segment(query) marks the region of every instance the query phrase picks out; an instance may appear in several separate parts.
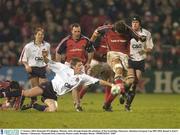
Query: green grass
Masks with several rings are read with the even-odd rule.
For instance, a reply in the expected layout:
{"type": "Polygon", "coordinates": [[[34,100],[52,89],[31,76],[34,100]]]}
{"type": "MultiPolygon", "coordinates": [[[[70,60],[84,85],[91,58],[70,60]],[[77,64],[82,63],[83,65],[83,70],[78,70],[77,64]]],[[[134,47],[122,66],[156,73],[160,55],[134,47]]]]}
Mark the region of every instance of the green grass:
{"type": "Polygon", "coordinates": [[[102,110],[103,98],[104,94],[94,94],[88,93],[82,101],[82,105],[84,109],[84,112],[76,112],[73,107],[72,98],[70,94],[68,94],[59,99],[58,104],[59,104],[59,108],[58,112],[52,113],[39,112],[34,110],[22,111],[24,112],[16,111],[0,111],[0,128],[180,128],[180,95],[176,94],[137,94],[134,101],[133,106],[133,112],[128,112],[124,111],[124,107],[118,103],[117,98],[113,104],[113,112],[105,112],[102,110]]]}

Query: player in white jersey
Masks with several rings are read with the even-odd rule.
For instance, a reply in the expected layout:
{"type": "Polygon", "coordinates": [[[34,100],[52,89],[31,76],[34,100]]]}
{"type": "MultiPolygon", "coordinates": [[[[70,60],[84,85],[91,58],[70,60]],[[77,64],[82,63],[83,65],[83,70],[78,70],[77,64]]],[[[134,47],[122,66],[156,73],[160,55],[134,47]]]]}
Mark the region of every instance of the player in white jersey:
{"type": "MultiPolygon", "coordinates": [[[[128,69],[128,73],[126,81],[126,86],[128,90],[127,99],[125,107],[127,111],[130,111],[130,107],[135,95],[136,86],[138,82],[138,81],[141,77],[143,72],[145,71],[145,61],[147,53],[150,53],[152,50],[154,45],[152,40],[151,33],[145,29],[141,27],[141,20],[139,16],[133,16],[131,21],[132,29],[137,32],[140,36],[144,36],[146,37],[146,41],[144,42],[138,41],[133,38],[131,39],[130,44],[130,57],[128,61],[128,65],[129,65],[128,69]]],[[[122,97],[124,96],[120,97],[120,103],[123,104],[124,102],[124,98],[122,97]]]]}
{"type": "MultiPolygon", "coordinates": [[[[42,50],[46,50],[48,53],[48,58],[51,59],[50,50],[50,45],[49,43],[44,41],[44,29],[41,27],[36,27],[34,33],[34,40],[27,44],[25,46],[22,52],[20,57],[19,62],[23,64],[26,70],[29,75],[30,83],[31,83],[31,87],[33,87],[37,86],[41,83],[47,81],[46,76],[46,64],[43,60],[42,54],[42,50]]],[[[37,97],[32,97],[31,100],[32,103],[36,101],[37,101],[37,97]]],[[[27,106],[27,107],[31,105],[31,103],[27,106]]]]}
{"type": "Polygon", "coordinates": [[[51,81],[45,82],[39,85],[28,90],[22,90],[10,91],[5,92],[7,91],[0,92],[0,97],[4,97],[19,96],[21,95],[27,97],[31,97],[40,95],[44,97],[45,99],[44,103],[47,105],[44,108],[43,106],[36,103],[33,105],[33,108],[43,111],[48,111],[53,112],[57,110],[57,96],[60,96],[66,94],[66,93],[71,91],[74,93],[73,96],[76,106],[75,106],[77,111],[82,111],[82,109],[80,105],[80,100],[79,96],[78,89],[81,85],[89,85],[94,83],[98,83],[101,85],[110,86],[110,87],[114,85],[112,83],[92,77],[82,72],[84,67],[83,64],[81,60],[77,58],[73,58],[70,63],[70,67],[64,64],[50,60],[47,57],[47,51],[43,51],[43,58],[49,67],[55,74],[55,76],[51,81]]]}

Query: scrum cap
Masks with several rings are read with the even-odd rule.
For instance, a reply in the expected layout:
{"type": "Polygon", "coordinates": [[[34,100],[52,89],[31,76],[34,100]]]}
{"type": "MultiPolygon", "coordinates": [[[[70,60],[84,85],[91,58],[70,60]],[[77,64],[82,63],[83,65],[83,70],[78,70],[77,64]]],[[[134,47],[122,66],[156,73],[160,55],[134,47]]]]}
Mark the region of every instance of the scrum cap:
{"type": "Polygon", "coordinates": [[[139,21],[140,25],[141,23],[141,18],[137,15],[136,15],[132,17],[131,22],[134,21],[139,21]]]}

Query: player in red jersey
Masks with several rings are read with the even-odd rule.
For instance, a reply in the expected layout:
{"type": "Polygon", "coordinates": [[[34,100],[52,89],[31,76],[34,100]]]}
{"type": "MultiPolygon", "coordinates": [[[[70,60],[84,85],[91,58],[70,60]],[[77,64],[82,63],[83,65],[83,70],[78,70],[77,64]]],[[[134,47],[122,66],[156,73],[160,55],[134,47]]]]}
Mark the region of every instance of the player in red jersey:
{"type": "Polygon", "coordinates": [[[81,59],[82,60],[84,65],[85,65],[86,71],[90,68],[90,63],[94,53],[94,49],[92,44],[88,38],[88,37],[85,36],[81,34],[81,28],[79,24],[75,23],[71,25],[71,34],[66,37],[63,39],[61,41],[56,49],[56,61],[65,63],[63,62],[69,63],[72,58],[76,57],[81,59]]]}
{"type": "MultiPolygon", "coordinates": [[[[137,40],[145,41],[146,39],[145,37],[141,36],[140,36],[131,29],[124,21],[120,20],[121,21],[118,21],[112,25],[107,25],[97,28],[93,34],[91,38],[92,43],[93,42],[96,41],[98,37],[103,36],[107,37],[106,38],[106,43],[108,47],[107,58],[107,62],[111,67],[115,74],[114,79],[115,83],[123,83],[123,79],[125,76],[125,71],[127,70],[128,66],[128,58],[130,51],[130,42],[131,38],[133,38],[137,40]]],[[[109,88],[105,91],[107,96],[106,95],[105,102],[103,108],[106,111],[112,111],[111,106],[112,101],[114,100],[117,95],[112,95],[110,92],[110,88],[109,88]]],[[[124,92],[125,87],[124,89],[123,85],[120,86],[122,86],[121,90],[122,88],[121,92],[124,92]]]]}

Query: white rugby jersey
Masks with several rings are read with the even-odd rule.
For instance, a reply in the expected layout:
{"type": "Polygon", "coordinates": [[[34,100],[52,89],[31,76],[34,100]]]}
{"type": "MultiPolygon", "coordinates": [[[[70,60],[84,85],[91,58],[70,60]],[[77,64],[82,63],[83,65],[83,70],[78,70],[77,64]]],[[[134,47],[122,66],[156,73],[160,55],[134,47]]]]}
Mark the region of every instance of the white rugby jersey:
{"type": "Polygon", "coordinates": [[[48,64],[49,68],[55,73],[55,77],[51,80],[54,91],[58,94],[56,95],[63,95],[68,92],[73,90],[75,88],[80,84],[89,85],[95,83],[99,81],[99,79],[95,78],[83,73],[84,74],[74,74],[74,70],[68,66],[59,62],[49,61],[48,64]]]}
{"type": "Polygon", "coordinates": [[[44,50],[44,49],[48,51],[49,55],[48,53],[48,58],[51,59],[50,50],[50,44],[47,42],[43,41],[40,46],[37,46],[34,42],[34,41],[31,42],[25,45],[25,47],[24,47],[20,57],[19,62],[27,62],[29,66],[34,67],[42,67],[46,66],[45,62],[43,60],[42,54],[42,50],[44,50]]]}
{"type": "Polygon", "coordinates": [[[140,51],[147,49],[145,48],[149,48],[152,49],[154,45],[152,40],[151,33],[145,29],[142,28],[140,31],[137,31],[138,34],[142,36],[142,35],[146,36],[146,40],[145,42],[137,41],[133,38],[131,39],[130,44],[130,59],[134,61],[140,61],[145,59],[146,58],[146,54],[141,54],[138,52],[142,52],[140,51]]]}

